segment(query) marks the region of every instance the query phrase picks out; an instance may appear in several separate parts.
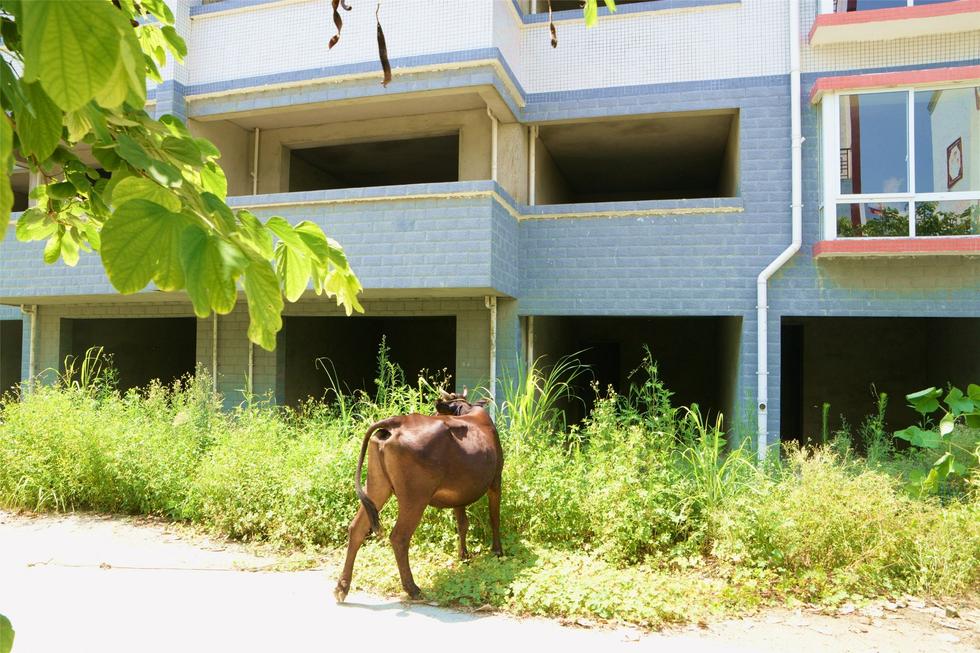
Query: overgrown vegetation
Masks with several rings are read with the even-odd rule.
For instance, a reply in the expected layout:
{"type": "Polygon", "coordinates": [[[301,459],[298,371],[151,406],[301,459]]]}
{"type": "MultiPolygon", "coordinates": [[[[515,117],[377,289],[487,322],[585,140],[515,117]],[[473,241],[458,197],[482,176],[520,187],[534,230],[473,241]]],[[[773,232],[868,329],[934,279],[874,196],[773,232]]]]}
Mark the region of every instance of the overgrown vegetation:
{"type": "MultiPolygon", "coordinates": [[[[568,397],[571,375],[583,372],[572,360],[548,372],[536,368],[511,385],[498,417],[506,458],[502,511],[506,558],[498,560],[489,553],[489,527],[484,500],[470,510],[472,562],[455,561],[455,529],[451,511],[430,510],[414,539],[412,557],[418,581],[430,598],[448,604],[497,607],[523,613],[620,620],[651,627],[741,610],[775,599],[830,603],[906,592],[961,597],[980,588],[980,484],[975,455],[953,492],[910,494],[905,486],[913,469],[931,465],[938,452],[896,449],[883,421],[884,404],[854,433],[838,433],[823,447],[790,450],[758,467],[752,451],[729,447],[719,421],[691,408],[675,408],[649,354],[625,395],[598,388],[594,407],[583,423],[566,427],[556,406],[568,397]]],[[[312,401],[293,411],[252,397],[235,411],[224,411],[206,376],[120,395],[113,387],[111,365],[93,356],[53,387],[39,387],[20,401],[0,401],[0,506],[33,510],[79,510],[147,514],[195,523],[236,539],[269,542],[337,562],[356,503],[350,481],[363,428],[381,415],[430,410],[439,382],[422,379],[411,386],[381,348],[376,394],[346,394],[335,386],[326,404],[312,401]]],[[[354,586],[399,594],[398,578],[386,540],[365,546],[355,567],[354,586]]],[[[980,432],[958,423],[955,434],[964,449],[977,452],[980,432]]],[[[390,531],[393,509],[382,512],[390,531]]]]}

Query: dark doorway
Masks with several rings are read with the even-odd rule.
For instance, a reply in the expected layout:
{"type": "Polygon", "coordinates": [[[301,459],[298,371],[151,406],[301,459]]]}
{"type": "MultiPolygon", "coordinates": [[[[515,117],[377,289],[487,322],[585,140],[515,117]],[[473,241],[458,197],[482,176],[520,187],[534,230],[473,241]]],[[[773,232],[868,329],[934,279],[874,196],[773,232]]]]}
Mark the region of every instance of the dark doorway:
{"type": "Polygon", "coordinates": [[[76,370],[90,348],[101,346],[105,354],[112,355],[112,367],[117,371],[119,390],[144,387],[155,379],[167,385],[183,376],[194,373],[196,361],[196,318],[131,318],[61,319],[61,365],[69,355],[74,358],[76,370]]]}
{"type": "Polygon", "coordinates": [[[781,328],[780,405],[780,437],[782,441],[802,441],[803,431],[803,326],[799,324],[783,324],[781,328]]]}
{"type": "Polygon", "coordinates": [[[591,372],[581,379],[575,390],[582,402],[572,403],[566,411],[568,421],[578,421],[590,409],[594,398],[590,385],[594,379],[603,394],[610,385],[619,394],[628,394],[630,384],[638,381],[629,377],[641,365],[647,347],[657,363],[660,378],[672,393],[673,406],[698,404],[703,414],[716,415],[721,411],[729,423],[734,407],[734,393],[741,326],[740,317],[622,317],[534,316],[535,356],[544,356],[544,364],[556,362],[560,357],[577,353],[578,361],[589,366],[591,372]]]}
{"type": "Polygon", "coordinates": [[[322,399],[333,385],[324,366],[346,392],[362,389],[374,395],[378,353],[383,337],[389,350],[388,358],[402,368],[407,382],[413,384],[421,372],[437,373],[443,370],[454,377],[456,354],[456,317],[291,317],[285,317],[279,343],[284,373],[280,394],[286,404],[295,405],[309,398],[322,399]]]}
{"type": "MultiPolygon", "coordinates": [[[[781,423],[787,411],[803,425],[796,429],[796,438],[820,439],[822,429],[822,405],[829,402],[828,430],[831,434],[846,422],[853,430],[868,416],[875,413],[876,393],[887,393],[886,429],[897,430],[918,422],[918,415],[906,405],[905,395],[931,386],[942,387],[951,384],[965,390],[967,385],[980,379],[980,349],[977,345],[980,328],[980,318],[785,317],[782,321],[785,350],[787,327],[791,327],[790,346],[803,351],[799,358],[799,371],[788,374],[785,367],[781,376],[781,397],[799,396],[800,418],[793,416],[792,402],[782,404],[781,423]]],[[[794,435],[784,424],[780,430],[792,439],[794,435]]]]}
{"type": "Polygon", "coordinates": [[[5,393],[15,388],[22,378],[22,354],[23,320],[0,320],[0,395],[5,393]]]}

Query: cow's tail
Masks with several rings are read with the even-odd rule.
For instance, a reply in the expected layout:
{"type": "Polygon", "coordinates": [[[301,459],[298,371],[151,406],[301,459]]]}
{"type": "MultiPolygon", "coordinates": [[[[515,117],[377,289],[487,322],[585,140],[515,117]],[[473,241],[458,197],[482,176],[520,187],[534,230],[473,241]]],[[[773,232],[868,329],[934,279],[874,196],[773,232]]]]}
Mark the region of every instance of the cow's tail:
{"type": "Polygon", "coordinates": [[[371,526],[371,531],[375,534],[379,534],[381,530],[379,516],[379,510],[368,496],[364,490],[361,483],[363,464],[366,455],[368,444],[372,435],[378,430],[391,425],[390,418],[376,423],[370,426],[367,430],[362,441],[361,449],[355,474],[355,487],[356,493],[369,518],[371,526]]]}

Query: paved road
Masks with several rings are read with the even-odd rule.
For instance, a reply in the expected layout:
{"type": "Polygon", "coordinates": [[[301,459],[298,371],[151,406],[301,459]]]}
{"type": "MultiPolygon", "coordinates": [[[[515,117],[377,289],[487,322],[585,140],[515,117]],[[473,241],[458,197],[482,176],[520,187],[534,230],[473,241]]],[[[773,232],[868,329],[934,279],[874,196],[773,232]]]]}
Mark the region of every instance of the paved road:
{"type": "Polygon", "coordinates": [[[335,605],[331,592],[334,579],[323,572],[252,572],[235,570],[236,565],[258,566],[270,562],[238,547],[181,535],[159,525],[141,526],[125,521],[89,516],[31,518],[0,512],[0,612],[10,617],[17,632],[14,653],[282,652],[287,653],[357,650],[430,653],[439,651],[512,653],[562,651],[639,651],[711,653],[847,651],[960,652],[974,650],[975,639],[958,630],[958,643],[946,632],[924,629],[904,620],[858,632],[847,620],[810,616],[773,619],[772,615],[720,624],[709,631],[641,636],[636,632],[567,628],[549,620],[520,620],[498,615],[469,614],[353,593],[344,606],[335,605]]]}

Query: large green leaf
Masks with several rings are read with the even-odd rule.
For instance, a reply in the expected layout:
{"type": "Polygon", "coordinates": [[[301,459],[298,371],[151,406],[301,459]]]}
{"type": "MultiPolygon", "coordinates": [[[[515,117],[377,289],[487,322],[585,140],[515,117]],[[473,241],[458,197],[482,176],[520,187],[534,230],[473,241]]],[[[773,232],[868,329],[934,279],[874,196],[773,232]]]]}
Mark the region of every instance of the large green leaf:
{"type": "Polygon", "coordinates": [[[906,399],[908,400],[911,407],[921,414],[925,415],[935,411],[939,408],[939,403],[938,399],[942,396],[942,391],[935,387],[930,387],[920,391],[906,395],[906,399]]]}
{"type": "Polygon", "coordinates": [[[288,301],[295,302],[300,298],[307,288],[310,280],[311,270],[311,261],[306,251],[291,246],[285,241],[280,241],[275,248],[275,254],[276,268],[278,275],[282,280],[284,293],[288,301]]]}
{"type": "Polygon", "coordinates": [[[272,233],[252,214],[246,210],[241,210],[236,214],[239,224],[241,239],[255,251],[258,255],[267,260],[272,258],[274,254],[272,233]]]}
{"type": "Polygon", "coordinates": [[[940,435],[934,431],[928,431],[916,426],[912,426],[894,433],[895,437],[903,439],[916,446],[927,448],[937,448],[942,442],[940,435]]]}
{"type": "Polygon", "coordinates": [[[274,351],[276,343],[276,335],[282,326],[281,314],[284,306],[278,279],[270,264],[264,261],[252,261],[246,269],[244,276],[244,285],[249,311],[250,321],[248,329],[248,337],[268,351],[274,351]]]}
{"type": "Polygon", "coordinates": [[[181,208],[181,200],[170,190],[148,179],[141,177],[125,177],[112,188],[110,199],[112,205],[117,208],[132,200],[141,199],[150,201],[160,205],[171,212],[179,212],[181,208]]]}
{"type": "Polygon", "coordinates": [[[169,211],[157,203],[143,199],[135,199],[127,202],[118,208],[102,228],[100,250],[104,267],[111,283],[120,292],[126,295],[144,289],[157,275],[173,284],[173,271],[175,253],[174,248],[163,248],[160,243],[171,243],[188,224],[188,220],[184,216],[169,211]]]}
{"type": "Polygon", "coordinates": [[[39,207],[35,206],[30,208],[23,212],[18,220],[16,228],[16,235],[19,240],[27,242],[45,239],[49,238],[57,229],[57,223],[53,220],[49,219],[48,213],[39,207]]]}
{"type": "Polygon", "coordinates": [[[0,613],[0,653],[11,653],[15,632],[8,618],[0,613]]]}
{"type": "Polygon", "coordinates": [[[39,80],[49,96],[61,109],[68,111],[79,109],[101,91],[113,73],[120,55],[120,36],[115,26],[114,7],[104,0],[69,0],[65,1],[30,2],[23,3],[23,52],[25,64],[24,77],[27,81],[39,80]]]}
{"type": "Polygon", "coordinates": [[[974,409],[974,403],[971,398],[964,396],[963,392],[956,387],[951,388],[944,401],[950,409],[951,413],[955,416],[964,413],[971,413],[974,409]]]}
{"type": "Polygon", "coordinates": [[[13,194],[10,177],[13,164],[13,155],[12,148],[13,132],[9,121],[4,115],[0,115],[0,240],[4,239],[13,204],[13,194]]]}
{"type": "Polygon", "coordinates": [[[42,161],[50,157],[61,140],[62,134],[63,113],[48,96],[39,83],[23,84],[25,95],[29,102],[33,113],[25,111],[18,115],[18,133],[23,154],[32,154],[42,161]]]}
{"type": "Polygon", "coordinates": [[[181,258],[186,284],[186,288],[196,314],[200,317],[206,317],[212,310],[220,314],[228,314],[234,307],[237,295],[235,283],[236,268],[242,263],[235,255],[233,246],[197,227],[186,229],[181,236],[181,258]]]}

